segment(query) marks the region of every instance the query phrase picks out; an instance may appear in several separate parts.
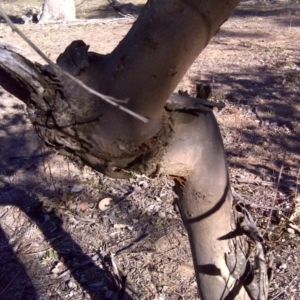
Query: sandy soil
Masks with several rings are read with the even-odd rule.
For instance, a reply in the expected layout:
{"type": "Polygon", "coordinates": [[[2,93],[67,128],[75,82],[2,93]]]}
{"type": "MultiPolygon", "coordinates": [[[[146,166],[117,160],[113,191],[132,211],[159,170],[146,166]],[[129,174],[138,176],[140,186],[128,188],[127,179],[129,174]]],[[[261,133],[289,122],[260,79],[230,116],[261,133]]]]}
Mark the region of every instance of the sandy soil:
{"type": "MultiPolygon", "coordinates": [[[[80,170],[70,162],[45,148],[37,137],[26,117],[24,104],[0,88],[0,282],[0,299],[167,299],[198,299],[187,236],[176,205],[176,196],[172,190],[173,182],[166,178],[158,180],[136,175],[133,180],[111,180],[88,168],[80,170]],[[106,212],[99,210],[99,202],[106,197],[112,198],[114,205],[106,212]]],[[[227,153],[231,180],[236,197],[243,197],[248,203],[263,233],[269,221],[272,229],[265,233],[267,250],[275,256],[275,270],[269,299],[300,299],[300,230],[300,193],[299,189],[300,155],[300,5],[295,3],[261,5],[244,1],[217,35],[194,63],[178,87],[195,95],[195,83],[202,82],[212,85],[212,100],[225,101],[226,107],[216,114],[222,132],[227,153]],[[277,185],[280,169],[283,175],[277,185]]],[[[4,1],[2,6],[27,36],[31,39],[54,61],[72,40],[81,39],[90,46],[91,51],[108,54],[127,33],[135,19],[118,16],[104,1],[76,1],[78,18],[86,21],[73,24],[23,24],[21,16],[38,9],[39,0],[22,1],[4,1]]],[[[0,40],[13,44],[19,52],[32,61],[44,62],[5,24],[0,22],[0,40]]],[[[140,7],[143,2],[131,1],[140,7]]]]}

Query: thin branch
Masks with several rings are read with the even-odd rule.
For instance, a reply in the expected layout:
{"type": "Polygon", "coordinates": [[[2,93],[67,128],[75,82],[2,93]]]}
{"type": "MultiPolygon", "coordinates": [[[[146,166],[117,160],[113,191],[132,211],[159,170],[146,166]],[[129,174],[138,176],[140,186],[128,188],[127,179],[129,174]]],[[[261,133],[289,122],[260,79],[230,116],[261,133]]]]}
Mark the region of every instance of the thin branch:
{"type": "Polygon", "coordinates": [[[280,292],[270,300],[274,300],[276,299],[281,295],[287,291],[287,290],[298,277],[298,275],[296,275],[290,282],[283,291],[280,292]]]}
{"type": "Polygon", "coordinates": [[[0,12],[5,20],[12,29],[12,31],[17,33],[35,52],[61,75],[62,74],[75,82],[90,93],[100,98],[110,104],[129,114],[147,124],[148,119],[117,103],[118,102],[126,103],[129,99],[121,100],[115,99],[114,97],[108,96],[95,91],[73,76],[66,72],[50,60],[29,38],[27,38],[23,32],[19,30],[15,24],[13,24],[0,5],[0,12]]]}
{"type": "Polygon", "coordinates": [[[241,201],[246,205],[251,207],[258,208],[265,210],[273,210],[271,209],[278,211],[287,211],[290,209],[286,208],[277,208],[269,206],[264,206],[253,203],[242,196],[238,193],[236,191],[232,190],[232,194],[234,198],[239,199],[237,200],[241,201]]]}

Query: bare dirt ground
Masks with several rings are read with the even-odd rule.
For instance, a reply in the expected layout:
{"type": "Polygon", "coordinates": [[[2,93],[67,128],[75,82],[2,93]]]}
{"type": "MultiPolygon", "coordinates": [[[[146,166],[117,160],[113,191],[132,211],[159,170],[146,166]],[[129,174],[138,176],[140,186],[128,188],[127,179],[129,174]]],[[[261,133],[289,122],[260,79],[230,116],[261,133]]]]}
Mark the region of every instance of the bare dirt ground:
{"type": "MultiPolygon", "coordinates": [[[[172,181],[166,178],[152,179],[138,175],[130,180],[112,180],[88,168],[80,170],[70,162],[47,149],[40,142],[27,119],[24,105],[0,87],[0,300],[23,299],[198,299],[197,290],[187,236],[174,201],[177,197],[172,190],[172,181]],[[108,210],[102,212],[98,205],[106,197],[112,198],[113,204],[108,210]]],[[[300,191],[299,187],[300,153],[300,8],[298,3],[260,5],[244,1],[192,66],[178,87],[194,95],[195,82],[209,83],[213,90],[212,100],[225,101],[226,107],[216,114],[221,128],[228,157],[231,181],[236,197],[242,197],[249,205],[266,240],[267,250],[275,255],[275,269],[269,299],[300,299],[300,191]],[[277,185],[280,169],[283,175],[277,185]],[[270,231],[265,231],[270,220],[270,231]]],[[[3,1],[2,6],[27,36],[31,39],[53,60],[74,40],[81,39],[91,46],[89,50],[108,54],[127,33],[134,20],[117,15],[104,1],[76,1],[77,17],[86,21],[75,24],[23,24],[22,15],[39,9],[39,0],[3,1]]],[[[0,40],[16,45],[18,51],[31,60],[44,63],[3,21],[0,25],[0,40]]]]}

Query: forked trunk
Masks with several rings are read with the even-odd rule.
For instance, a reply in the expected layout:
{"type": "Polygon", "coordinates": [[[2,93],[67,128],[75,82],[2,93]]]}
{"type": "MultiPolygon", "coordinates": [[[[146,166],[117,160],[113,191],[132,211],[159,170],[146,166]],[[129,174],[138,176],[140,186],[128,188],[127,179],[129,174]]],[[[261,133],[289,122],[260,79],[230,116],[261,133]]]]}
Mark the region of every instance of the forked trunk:
{"type": "MultiPolygon", "coordinates": [[[[125,178],[131,170],[153,176],[162,172],[172,176],[176,180],[182,215],[189,235],[201,299],[250,299],[243,287],[249,284],[244,282],[247,250],[245,240],[237,235],[236,220],[232,210],[232,200],[224,150],[218,126],[212,112],[204,108],[191,109],[191,99],[180,98],[185,108],[166,110],[165,106],[173,91],[192,63],[225,21],[238,3],[237,0],[222,1],[216,0],[149,0],[138,19],[129,32],[111,54],[103,55],[87,52],[88,48],[82,41],[75,41],[59,56],[57,63],[62,69],[76,77],[94,90],[121,100],[128,99],[127,103],[123,106],[149,119],[148,123],[144,123],[123,111],[119,110],[91,94],[64,75],[51,67],[35,65],[18,55],[7,50],[0,50],[0,84],[27,104],[29,116],[37,131],[47,144],[55,148],[62,153],[110,176],[125,178]],[[239,273],[231,265],[240,265],[239,273]]],[[[265,299],[259,296],[250,296],[254,299],[265,299]]]]}

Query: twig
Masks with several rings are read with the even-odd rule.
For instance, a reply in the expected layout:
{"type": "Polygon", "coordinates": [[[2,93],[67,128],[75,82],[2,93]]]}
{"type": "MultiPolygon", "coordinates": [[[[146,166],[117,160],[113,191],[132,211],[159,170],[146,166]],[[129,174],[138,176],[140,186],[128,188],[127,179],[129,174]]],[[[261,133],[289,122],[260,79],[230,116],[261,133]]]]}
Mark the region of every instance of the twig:
{"type": "Polygon", "coordinates": [[[269,206],[265,206],[259,205],[252,203],[248,200],[243,197],[238,193],[236,191],[232,190],[232,194],[234,198],[236,198],[240,201],[241,201],[247,206],[258,208],[265,210],[272,210],[270,209],[281,211],[287,211],[290,209],[281,208],[277,208],[269,206]]]}
{"type": "Polygon", "coordinates": [[[35,255],[47,252],[47,251],[52,249],[52,247],[50,247],[46,248],[46,249],[34,252],[23,252],[24,255],[35,255]]]}
{"type": "Polygon", "coordinates": [[[271,300],[275,300],[277,298],[282,294],[286,292],[287,290],[298,277],[298,275],[296,275],[290,282],[286,288],[271,299],[271,300]]]}
{"type": "Polygon", "coordinates": [[[262,235],[264,238],[264,236],[268,230],[268,229],[270,225],[271,220],[274,209],[272,208],[274,208],[277,197],[277,196],[279,185],[281,178],[284,165],[286,155],[286,151],[285,150],[282,163],[279,174],[276,186],[276,188],[272,203],[271,207],[272,207],[269,214],[268,220],[265,231],[262,235]]]}
{"type": "Polygon", "coordinates": [[[122,100],[116,99],[116,98],[99,93],[89,87],[75,77],[70,74],[66,72],[61,68],[50,60],[28,37],[20,30],[19,30],[15,24],[13,24],[0,5],[0,12],[5,20],[12,29],[12,31],[17,33],[35,52],[61,75],[62,74],[75,82],[90,93],[100,98],[110,104],[129,114],[147,124],[148,119],[117,103],[127,103],[128,99],[122,100]]]}

